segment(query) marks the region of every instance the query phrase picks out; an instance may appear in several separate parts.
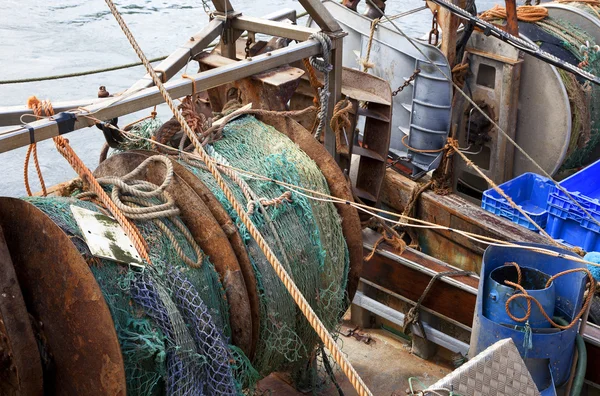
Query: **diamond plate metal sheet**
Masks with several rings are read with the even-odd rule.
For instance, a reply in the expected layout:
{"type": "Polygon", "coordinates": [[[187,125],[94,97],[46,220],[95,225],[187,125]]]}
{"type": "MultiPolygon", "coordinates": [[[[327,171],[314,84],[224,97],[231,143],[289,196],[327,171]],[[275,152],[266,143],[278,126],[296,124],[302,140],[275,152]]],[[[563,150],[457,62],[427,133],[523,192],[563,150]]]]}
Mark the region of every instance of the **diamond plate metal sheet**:
{"type": "Polygon", "coordinates": [[[512,339],[504,339],[492,345],[459,368],[428,388],[430,390],[445,388],[465,396],[485,395],[490,396],[508,396],[517,395],[536,396],[541,395],[534,382],[512,339]]]}

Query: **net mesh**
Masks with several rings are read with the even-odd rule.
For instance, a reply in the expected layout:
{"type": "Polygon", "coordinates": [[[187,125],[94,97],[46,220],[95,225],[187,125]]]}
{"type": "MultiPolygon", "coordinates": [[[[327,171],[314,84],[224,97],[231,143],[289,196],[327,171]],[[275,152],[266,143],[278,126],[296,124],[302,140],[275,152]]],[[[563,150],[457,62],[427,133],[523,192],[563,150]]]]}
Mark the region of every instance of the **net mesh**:
{"type": "MultiPolygon", "coordinates": [[[[600,142],[600,87],[577,79],[572,75],[559,69],[559,73],[567,91],[571,105],[572,117],[572,133],[566,158],[560,170],[565,171],[582,167],[594,161],[595,155],[600,142]]],[[[595,50],[596,42],[587,32],[568,22],[558,18],[548,18],[537,23],[541,28],[562,41],[562,45],[580,62],[579,66],[595,75],[600,75],[600,54],[595,50]]]]}
{"type": "MultiPolygon", "coordinates": [[[[111,312],[121,347],[125,367],[128,393],[133,395],[188,394],[215,394],[214,390],[219,389],[222,394],[237,394],[243,385],[232,376],[236,366],[249,365],[245,356],[233,351],[230,342],[229,313],[224,291],[217,273],[206,257],[200,269],[188,268],[172,248],[172,244],[156,225],[151,222],[135,222],[148,244],[153,266],[140,271],[112,261],[92,256],[83,238],[70,209],[71,204],[95,211],[99,211],[94,203],[68,198],[34,198],[26,199],[51,217],[69,236],[89,264],[111,312]]],[[[180,231],[171,225],[170,229],[186,255],[194,257],[193,251],[180,231]]],[[[253,375],[249,369],[245,374],[253,375]]]]}
{"type": "MultiPolygon", "coordinates": [[[[308,199],[292,192],[292,202],[285,202],[276,207],[266,207],[267,218],[257,210],[251,217],[273,250],[320,318],[331,332],[335,332],[345,303],[345,291],[349,261],[348,251],[342,232],[340,218],[333,204],[308,199]]],[[[263,375],[286,366],[294,370],[303,370],[305,359],[313,353],[318,337],[296,306],[268,262],[207,170],[182,162],[206,184],[232,217],[245,241],[256,273],[261,305],[261,328],[254,366],[263,375]]],[[[248,115],[228,123],[221,139],[207,149],[218,161],[271,178],[329,194],[326,181],[316,164],[288,138],[273,128],[248,115]]],[[[245,177],[245,182],[256,197],[271,199],[281,196],[287,189],[274,183],[245,177]]],[[[225,179],[240,203],[247,204],[248,200],[240,186],[230,178],[225,179]]]]}

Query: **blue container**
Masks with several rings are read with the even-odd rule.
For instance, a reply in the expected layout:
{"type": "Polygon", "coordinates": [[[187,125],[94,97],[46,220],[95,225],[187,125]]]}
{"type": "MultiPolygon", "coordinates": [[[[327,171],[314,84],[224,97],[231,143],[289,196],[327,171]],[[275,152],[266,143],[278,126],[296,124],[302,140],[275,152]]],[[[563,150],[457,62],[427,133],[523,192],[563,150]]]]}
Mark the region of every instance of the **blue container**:
{"type": "MultiPolygon", "coordinates": [[[[510,318],[506,310],[506,302],[516,291],[514,287],[505,284],[505,280],[518,283],[517,269],[511,265],[506,265],[492,270],[486,283],[483,307],[483,315],[494,322],[510,326],[523,326],[523,322],[517,322],[510,318]]],[[[551,319],[554,314],[555,304],[555,289],[553,281],[547,288],[546,285],[551,276],[536,269],[524,266],[520,266],[522,277],[520,285],[526,290],[528,294],[537,299],[541,304],[545,312],[551,319]]],[[[530,317],[528,321],[531,328],[550,328],[551,324],[546,319],[536,304],[532,304],[530,317]]],[[[520,298],[512,301],[509,306],[512,315],[518,318],[524,317],[527,310],[526,299],[520,298]]]]}
{"type": "Polygon", "coordinates": [[[549,215],[545,231],[554,239],[561,240],[572,246],[577,246],[586,251],[600,251],[600,231],[597,224],[583,216],[579,214],[563,210],[552,205],[549,205],[549,215]]]}
{"type": "Polygon", "coordinates": [[[590,225],[591,229],[600,232],[600,226],[590,219],[590,216],[600,222],[600,212],[598,212],[587,204],[582,204],[581,202],[577,201],[586,210],[587,214],[572,200],[559,195],[555,193],[551,193],[548,197],[548,208],[550,212],[562,218],[559,214],[558,211],[564,211],[569,213],[569,218],[580,222],[583,224],[591,223],[590,225]]]}
{"type": "MultiPolygon", "coordinates": [[[[568,259],[573,253],[556,247],[541,245],[528,245],[536,246],[562,253],[563,257],[553,257],[529,250],[509,247],[491,246],[486,249],[482,263],[482,267],[471,338],[469,356],[472,357],[501,339],[512,338],[527,366],[539,390],[551,393],[552,387],[564,384],[569,378],[578,326],[565,330],[554,329],[533,329],[531,333],[532,344],[525,343],[526,333],[522,327],[507,326],[490,319],[483,314],[484,299],[486,298],[485,291],[491,272],[509,262],[515,262],[521,265],[536,269],[551,276],[565,270],[583,267],[580,263],[568,259]]],[[[570,323],[582,307],[586,281],[586,276],[582,273],[574,273],[553,280],[556,296],[554,315],[560,316],[570,323]]]]}
{"type": "MultiPolygon", "coordinates": [[[[600,160],[599,160],[560,182],[560,186],[567,190],[572,197],[576,200],[587,210],[591,210],[600,213],[600,160]]],[[[552,186],[551,193],[566,200],[571,200],[568,196],[555,186],[552,186]]]]}
{"type": "MultiPolygon", "coordinates": [[[[545,177],[532,173],[524,173],[516,178],[504,183],[499,186],[524,212],[528,214],[533,221],[543,228],[546,226],[547,218],[547,208],[548,195],[553,185],[551,181],[545,177]]],[[[489,189],[483,193],[482,204],[482,208],[489,212],[508,219],[515,223],[525,227],[531,230],[537,231],[537,228],[531,223],[516,209],[511,207],[507,200],[502,197],[498,192],[493,189],[489,189]]]]}

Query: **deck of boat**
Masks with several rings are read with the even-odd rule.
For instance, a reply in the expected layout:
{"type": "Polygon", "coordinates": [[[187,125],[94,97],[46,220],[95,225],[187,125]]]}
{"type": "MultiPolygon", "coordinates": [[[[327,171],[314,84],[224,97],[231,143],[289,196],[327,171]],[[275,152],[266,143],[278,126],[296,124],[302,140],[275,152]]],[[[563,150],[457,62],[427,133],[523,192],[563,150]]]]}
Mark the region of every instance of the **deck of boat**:
{"type": "MultiPolygon", "coordinates": [[[[406,395],[409,388],[408,379],[412,377],[416,378],[428,387],[451,372],[453,368],[449,362],[437,357],[432,360],[425,360],[411,354],[411,347],[409,342],[387,330],[379,329],[367,329],[360,332],[369,334],[372,340],[369,344],[351,337],[340,336],[338,342],[354,367],[374,395],[397,396],[406,395]]],[[[259,382],[259,394],[272,395],[303,395],[307,394],[292,388],[284,374],[275,373],[259,382]]],[[[357,394],[343,374],[339,371],[337,378],[341,388],[345,395],[352,395],[357,394]]],[[[342,325],[341,333],[345,333],[354,327],[346,317],[342,325]]],[[[332,386],[317,394],[324,395],[336,395],[340,393],[332,386]]]]}

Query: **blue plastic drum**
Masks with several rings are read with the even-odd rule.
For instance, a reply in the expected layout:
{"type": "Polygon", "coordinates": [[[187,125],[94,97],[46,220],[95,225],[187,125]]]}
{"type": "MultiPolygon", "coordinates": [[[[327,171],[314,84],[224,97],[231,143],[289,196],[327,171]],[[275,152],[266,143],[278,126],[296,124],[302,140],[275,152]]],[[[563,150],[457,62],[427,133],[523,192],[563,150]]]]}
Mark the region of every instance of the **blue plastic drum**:
{"type": "MultiPolygon", "coordinates": [[[[489,278],[485,285],[483,305],[483,313],[485,317],[499,324],[511,326],[524,326],[526,322],[518,322],[511,319],[506,312],[506,302],[513,295],[522,293],[513,287],[506,285],[504,281],[510,281],[518,284],[518,273],[516,267],[512,265],[503,265],[491,271],[489,278]]],[[[549,318],[553,318],[555,307],[555,287],[553,281],[547,288],[546,285],[551,276],[537,269],[521,266],[520,270],[522,279],[520,284],[531,296],[536,298],[541,304],[549,318]]],[[[531,302],[531,314],[529,318],[529,324],[532,329],[541,328],[548,328],[552,326],[546,319],[536,304],[531,302]]],[[[519,298],[512,301],[509,306],[510,311],[514,317],[521,318],[525,316],[527,311],[527,299],[519,298]]]]}

